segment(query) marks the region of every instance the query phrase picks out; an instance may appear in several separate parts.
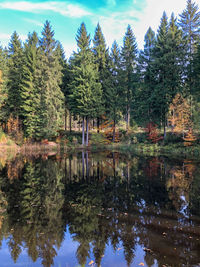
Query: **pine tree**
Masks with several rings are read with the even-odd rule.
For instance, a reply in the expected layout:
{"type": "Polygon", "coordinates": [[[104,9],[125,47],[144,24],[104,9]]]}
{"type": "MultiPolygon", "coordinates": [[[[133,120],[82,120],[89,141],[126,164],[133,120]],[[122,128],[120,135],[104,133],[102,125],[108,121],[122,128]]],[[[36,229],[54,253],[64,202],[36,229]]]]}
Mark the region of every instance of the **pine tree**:
{"type": "Polygon", "coordinates": [[[143,119],[145,124],[153,119],[154,115],[153,110],[154,112],[154,103],[152,99],[153,92],[155,88],[155,79],[156,81],[154,66],[154,52],[156,40],[154,31],[150,27],[145,35],[144,42],[145,42],[144,46],[144,50],[140,52],[139,58],[138,61],[138,70],[140,78],[140,84],[139,84],[136,96],[136,101],[137,107],[136,111],[137,117],[140,121],[141,123],[141,116],[143,119]]]}
{"type": "Polygon", "coordinates": [[[62,125],[63,106],[64,102],[64,96],[60,88],[62,76],[62,68],[58,54],[56,49],[58,44],[54,38],[54,32],[51,28],[49,21],[46,21],[44,28],[42,32],[42,37],[40,40],[40,58],[41,56],[40,65],[40,78],[41,76],[40,85],[40,93],[39,108],[38,110],[39,114],[38,127],[38,131],[37,135],[41,138],[47,138],[56,135],[57,131],[62,125]]]}
{"type": "Polygon", "coordinates": [[[154,65],[156,77],[156,85],[153,96],[153,100],[155,104],[154,108],[154,112],[158,114],[158,120],[164,127],[164,135],[165,137],[166,115],[168,108],[168,100],[169,102],[168,95],[169,88],[168,86],[169,76],[168,53],[169,55],[168,36],[168,28],[169,28],[167,16],[165,12],[164,11],[158,31],[157,36],[154,55],[155,57],[154,65]]]}
{"type": "Polygon", "coordinates": [[[118,45],[116,41],[114,41],[113,46],[112,44],[110,59],[111,57],[111,65],[110,69],[111,75],[110,81],[111,79],[111,84],[108,91],[109,107],[108,115],[113,121],[113,142],[115,142],[115,138],[116,124],[119,120],[121,117],[123,104],[121,100],[122,98],[121,83],[120,85],[121,77],[120,50],[118,45]]]}
{"type": "Polygon", "coordinates": [[[58,42],[56,50],[56,52],[58,56],[62,69],[62,78],[61,82],[60,87],[64,95],[65,99],[64,104],[65,102],[64,115],[65,119],[64,120],[64,128],[66,132],[67,124],[67,114],[69,109],[69,105],[68,101],[69,91],[70,75],[69,64],[66,59],[65,56],[64,48],[63,48],[61,43],[59,42],[58,42]]]}
{"type": "Polygon", "coordinates": [[[21,95],[21,112],[23,119],[24,131],[26,136],[30,138],[35,138],[35,131],[37,127],[38,114],[39,94],[37,71],[38,66],[39,62],[38,53],[38,47],[39,41],[36,32],[33,32],[33,34],[29,34],[27,43],[25,45],[24,52],[25,56],[24,60],[24,64],[22,68],[22,76],[20,89],[21,95]]]}
{"type": "MultiPolygon", "coordinates": [[[[92,50],[94,54],[95,58],[95,63],[97,67],[99,75],[98,80],[101,83],[103,96],[104,102],[104,108],[106,113],[108,113],[109,109],[109,105],[110,101],[109,96],[110,81],[109,62],[109,55],[108,50],[106,47],[106,43],[99,23],[98,22],[95,32],[93,43],[93,48],[92,50]]],[[[97,118],[97,123],[98,133],[99,131],[99,122],[100,118],[97,118]]]]}
{"type": "Polygon", "coordinates": [[[185,70],[186,70],[185,74],[187,77],[187,83],[189,90],[189,95],[192,91],[192,82],[193,84],[192,77],[193,68],[192,64],[197,45],[199,41],[200,33],[200,13],[198,9],[198,5],[196,5],[194,1],[193,3],[191,0],[187,0],[187,5],[185,11],[184,9],[181,15],[180,13],[180,17],[179,24],[183,31],[183,35],[185,39],[186,47],[185,53],[184,58],[185,56],[185,61],[184,63],[186,67],[185,70]]]}
{"type": "Polygon", "coordinates": [[[8,113],[5,107],[7,106],[5,106],[7,99],[7,86],[6,88],[7,80],[8,69],[7,62],[7,51],[1,47],[0,48],[0,124],[5,123],[6,121],[6,114],[8,114],[8,113]]]}
{"type": "Polygon", "coordinates": [[[8,75],[8,79],[7,84],[8,94],[7,105],[9,112],[14,118],[18,118],[21,114],[21,97],[20,86],[22,75],[22,68],[24,61],[23,50],[21,42],[17,33],[15,31],[11,37],[11,39],[8,48],[8,68],[9,66],[8,75]]]}
{"type": "Polygon", "coordinates": [[[164,128],[164,137],[166,132],[166,116],[168,109],[168,107],[174,97],[178,91],[180,91],[182,83],[182,69],[181,65],[182,61],[183,49],[182,33],[178,27],[176,20],[173,14],[172,15],[169,24],[167,18],[165,11],[162,17],[160,26],[158,32],[155,48],[155,54],[154,52],[155,59],[154,63],[156,78],[156,84],[153,97],[153,100],[155,104],[155,113],[160,114],[160,121],[164,128]]]}
{"type": "Polygon", "coordinates": [[[78,48],[78,52],[74,54],[72,66],[73,82],[72,80],[71,86],[70,105],[72,110],[74,114],[77,114],[83,118],[82,131],[82,143],[84,146],[85,140],[84,121],[86,117],[86,145],[88,145],[88,133],[89,135],[88,126],[88,119],[96,117],[101,114],[102,100],[102,94],[101,85],[98,81],[98,73],[97,68],[94,62],[94,57],[90,48],[90,38],[87,33],[86,28],[84,23],[82,23],[79,29],[76,37],[78,48]]]}
{"type": "Polygon", "coordinates": [[[180,91],[183,84],[182,80],[183,74],[182,66],[183,60],[184,50],[183,39],[183,35],[181,30],[179,29],[176,18],[175,18],[173,12],[169,23],[168,36],[168,40],[169,52],[167,56],[168,62],[169,77],[168,78],[169,94],[170,100],[169,98],[170,103],[175,96],[178,91],[180,91]]]}
{"type": "Polygon", "coordinates": [[[124,85],[123,92],[124,90],[124,100],[126,108],[126,113],[127,131],[129,130],[130,122],[131,104],[132,104],[135,87],[135,72],[134,74],[136,64],[137,56],[137,46],[135,37],[131,28],[130,25],[128,25],[126,33],[124,37],[122,50],[121,51],[121,56],[123,73],[124,85]]]}

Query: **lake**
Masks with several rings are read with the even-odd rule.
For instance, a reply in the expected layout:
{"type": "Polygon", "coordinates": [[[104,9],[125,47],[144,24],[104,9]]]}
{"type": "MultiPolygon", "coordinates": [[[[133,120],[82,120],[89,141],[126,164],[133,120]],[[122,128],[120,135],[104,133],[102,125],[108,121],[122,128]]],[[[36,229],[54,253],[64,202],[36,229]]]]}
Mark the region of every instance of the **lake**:
{"type": "Polygon", "coordinates": [[[108,266],[121,267],[126,266],[171,267],[188,266],[186,267],[200,266],[200,160],[140,156],[132,154],[106,151],[92,152],[81,152],[65,154],[20,155],[11,159],[0,157],[0,267],[17,266],[48,266],[68,267],[83,266],[108,266]]]}

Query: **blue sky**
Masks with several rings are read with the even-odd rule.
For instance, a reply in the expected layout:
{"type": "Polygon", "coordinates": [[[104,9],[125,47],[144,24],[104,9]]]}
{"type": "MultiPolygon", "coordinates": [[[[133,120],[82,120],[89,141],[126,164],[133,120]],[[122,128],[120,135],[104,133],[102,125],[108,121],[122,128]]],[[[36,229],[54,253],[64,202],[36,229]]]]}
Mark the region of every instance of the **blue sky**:
{"type": "MultiPolygon", "coordinates": [[[[150,25],[156,32],[164,9],[169,17],[172,11],[178,16],[186,6],[186,0],[113,0],[51,0],[53,1],[37,0],[22,1],[14,0],[0,0],[0,44],[4,46],[8,45],[10,35],[16,30],[22,40],[25,41],[28,33],[35,30],[40,35],[45,21],[49,19],[55,32],[55,38],[61,42],[66,52],[66,56],[69,57],[73,50],[76,50],[76,46],[75,37],[78,29],[82,21],[85,22],[88,32],[93,36],[97,24],[99,21],[107,44],[110,48],[115,39],[121,45],[128,24],[130,24],[136,37],[139,49],[143,47],[144,35],[150,25]]],[[[200,7],[200,0],[195,1],[200,7]]]]}

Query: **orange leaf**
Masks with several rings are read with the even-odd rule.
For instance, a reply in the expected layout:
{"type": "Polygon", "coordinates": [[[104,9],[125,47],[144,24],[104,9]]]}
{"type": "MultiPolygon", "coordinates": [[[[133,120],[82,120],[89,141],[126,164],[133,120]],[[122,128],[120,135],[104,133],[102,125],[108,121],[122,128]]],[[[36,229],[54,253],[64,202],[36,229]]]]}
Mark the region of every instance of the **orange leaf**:
{"type": "Polygon", "coordinates": [[[142,262],[138,265],[143,266],[144,266],[146,265],[142,262]]]}
{"type": "Polygon", "coordinates": [[[89,265],[92,265],[94,262],[92,259],[89,263],[89,265]]]}

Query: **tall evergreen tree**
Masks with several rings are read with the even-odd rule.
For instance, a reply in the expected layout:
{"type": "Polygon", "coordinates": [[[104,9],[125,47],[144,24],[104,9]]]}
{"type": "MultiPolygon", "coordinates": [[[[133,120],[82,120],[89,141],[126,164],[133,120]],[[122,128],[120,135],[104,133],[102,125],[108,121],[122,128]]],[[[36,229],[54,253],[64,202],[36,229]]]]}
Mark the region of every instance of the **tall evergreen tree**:
{"type": "Polygon", "coordinates": [[[6,119],[6,111],[5,106],[7,99],[7,86],[6,88],[7,80],[8,69],[7,62],[7,51],[0,46],[0,123],[5,123],[6,119]]]}
{"type": "Polygon", "coordinates": [[[186,74],[187,79],[187,83],[189,91],[190,94],[192,90],[192,79],[193,65],[192,67],[193,58],[197,45],[199,41],[200,33],[200,13],[198,9],[198,5],[196,5],[195,2],[190,1],[192,0],[187,0],[187,5],[185,10],[180,15],[179,25],[180,25],[183,31],[184,39],[185,37],[186,48],[184,58],[185,56],[185,61],[184,63],[186,67],[185,69],[186,71],[185,76],[186,74]]]}
{"type": "Polygon", "coordinates": [[[112,119],[114,124],[113,131],[113,142],[115,142],[115,136],[116,124],[121,117],[122,111],[122,107],[123,105],[122,100],[121,79],[121,71],[120,50],[118,45],[116,41],[114,41],[114,42],[111,49],[111,56],[110,54],[111,60],[111,66],[110,70],[111,74],[111,84],[108,91],[109,105],[108,117],[112,119]]]}
{"type": "Polygon", "coordinates": [[[87,33],[86,28],[84,23],[82,23],[79,29],[76,37],[78,49],[78,52],[74,54],[73,62],[72,67],[73,80],[71,84],[71,88],[70,103],[73,113],[79,115],[83,118],[82,129],[82,144],[85,145],[85,137],[84,122],[86,118],[86,145],[88,145],[88,133],[89,135],[88,127],[88,123],[89,119],[99,116],[101,112],[102,100],[102,94],[101,85],[98,81],[98,73],[97,68],[94,62],[94,57],[90,48],[90,37],[87,33]]]}
{"type": "Polygon", "coordinates": [[[155,57],[154,66],[156,73],[156,85],[153,96],[153,100],[156,105],[154,108],[155,113],[157,113],[159,117],[157,118],[164,127],[164,132],[165,134],[166,119],[166,115],[168,108],[168,98],[167,100],[169,87],[168,86],[168,73],[169,69],[168,62],[168,56],[167,56],[169,52],[168,39],[168,28],[169,28],[167,16],[165,12],[164,11],[158,31],[157,36],[154,55],[155,57]]]}
{"type": "Polygon", "coordinates": [[[35,138],[35,132],[37,128],[38,114],[37,110],[39,102],[39,93],[37,72],[39,62],[38,53],[38,49],[39,41],[36,32],[33,32],[33,34],[29,34],[27,43],[25,44],[24,53],[25,58],[24,59],[24,64],[22,68],[22,76],[20,89],[21,97],[21,111],[23,120],[24,130],[26,136],[31,138],[35,138]]]}
{"type": "Polygon", "coordinates": [[[138,87],[136,99],[137,107],[136,115],[137,117],[140,121],[141,123],[141,117],[143,118],[144,124],[145,122],[153,120],[154,113],[153,115],[154,105],[152,98],[153,92],[155,88],[155,81],[154,60],[155,60],[154,55],[155,44],[156,40],[154,31],[153,31],[150,26],[144,38],[144,50],[140,52],[139,58],[138,61],[138,70],[140,78],[140,82],[138,87]]]}
{"type": "Polygon", "coordinates": [[[181,30],[179,29],[176,18],[175,18],[173,12],[169,23],[168,36],[168,41],[169,51],[167,56],[169,77],[168,76],[169,96],[169,101],[170,103],[177,93],[179,91],[182,89],[183,85],[182,79],[183,75],[183,70],[182,66],[183,62],[184,48],[183,35],[181,30]]]}
{"type": "Polygon", "coordinates": [[[46,21],[44,28],[42,32],[42,37],[40,40],[40,79],[40,100],[39,111],[38,130],[39,128],[38,137],[50,137],[56,134],[57,130],[62,126],[63,122],[62,123],[63,110],[64,96],[60,88],[62,76],[62,68],[58,54],[56,49],[58,44],[54,38],[54,32],[51,28],[49,21],[46,21]]]}
{"type": "Polygon", "coordinates": [[[172,15],[169,24],[165,11],[162,17],[160,26],[158,30],[157,38],[155,48],[155,54],[154,52],[155,59],[154,63],[156,78],[156,84],[153,97],[153,100],[155,104],[155,113],[160,114],[160,118],[158,117],[160,121],[164,128],[164,137],[166,132],[166,116],[168,109],[168,107],[174,97],[181,87],[181,81],[183,76],[181,70],[183,48],[182,33],[178,27],[176,20],[173,14],[172,15]]]}
{"type": "Polygon", "coordinates": [[[11,113],[14,118],[20,117],[21,113],[21,97],[20,86],[22,75],[22,68],[24,61],[23,50],[21,42],[17,33],[15,31],[11,37],[11,39],[8,48],[8,68],[9,66],[8,75],[8,79],[7,83],[8,95],[7,104],[10,115],[11,113]]]}
{"type": "MultiPolygon", "coordinates": [[[[99,23],[98,22],[95,32],[93,43],[93,50],[92,48],[95,58],[95,64],[97,65],[99,76],[98,81],[101,83],[103,96],[104,102],[104,107],[106,114],[109,110],[109,105],[110,101],[109,96],[110,81],[109,62],[109,54],[106,45],[105,39],[103,34],[99,23]]],[[[99,118],[97,118],[97,126],[99,132],[99,118]]]]}
{"type": "Polygon", "coordinates": [[[65,98],[64,105],[64,127],[65,131],[67,127],[67,115],[69,108],[68,98],[69,96],[69,91],[70,75],[69,64],[66,59],[65,57],[65,53],[61,43],[59,41],[56,50],[58,56],[62,69],[62,78],[61,82],[60,87],[63,93],[65,98]]]}
{"type": "Polygon", "coordinates": [[[131,28],[128,24],[127,30],[125,34],[123,42],[123,46],[121,52],[122,67],[123,71],[124,86],[123,91],[124,89],[124,98],[126,109],[126,113],[127,131],[129,130],[130,122],[131,104],[132,104],[135,87],[135,78],[136,76],[135,71],[137,56],[137,46],[135,37],[131,28]]]}
{"type": "Polygon", "coordinates": [[[197,50],[194,56],[193,64],[194,68],[193,74],[194,86],[194,90],[193,92],[198,101],[200,101],[200,43],[197,48],[197,50]]]}

